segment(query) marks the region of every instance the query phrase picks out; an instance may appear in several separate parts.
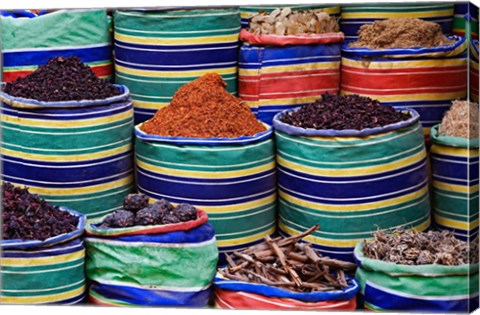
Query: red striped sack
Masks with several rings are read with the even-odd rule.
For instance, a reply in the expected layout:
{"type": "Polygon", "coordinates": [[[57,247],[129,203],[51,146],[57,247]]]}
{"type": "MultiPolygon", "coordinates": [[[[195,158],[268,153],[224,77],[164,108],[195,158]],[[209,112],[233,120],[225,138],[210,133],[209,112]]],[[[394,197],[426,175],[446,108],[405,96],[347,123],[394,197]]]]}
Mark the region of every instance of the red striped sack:
{"type": "Polygon", "coordinates": [[[430,48],[423,48],[405,49],[401,48],[387,49],[352,48],[346,43],[342,46],[341,78],[340,95],[357,94],[378,100],[385,105],[405,108],[414,108],[420,115],[420,120],[427,138],[431,127],[440,122],[446,110],[450,107],[452,100],[465,98],[467,91],[467,58],[466,54],[467,44],[464,37],[452,36],[455,41],[453,45],[430,48]]]}
{"type": "Polygon", "coordinates": [[[288,109],[313,102],[325,93],[337,94],[339,90],[340,76],[340,49],[344,36],[342,32],[311,35],[282,36],[278,35],[255,35],[242,28],[240,34],[241,46],[239,60],[239,97],[246,102],[261,121],[271,124],[274,115],[283,110],[288,109]]]}

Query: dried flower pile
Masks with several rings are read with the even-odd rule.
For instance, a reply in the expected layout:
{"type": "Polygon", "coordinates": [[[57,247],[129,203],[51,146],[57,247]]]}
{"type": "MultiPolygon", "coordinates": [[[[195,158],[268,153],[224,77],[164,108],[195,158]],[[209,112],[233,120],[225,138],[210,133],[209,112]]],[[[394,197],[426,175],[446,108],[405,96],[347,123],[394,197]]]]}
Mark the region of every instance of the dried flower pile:
{"type": "Polygon", "coordinates": [[[46,63],[27,76],[6,84],[4,92],[12,96],[49,102],[60,101],[87,100],[103,99],[121,94],[121,91],[117,87],[105,80],[98,78],[88,65],[84,64],[78,57],[73,56],[71,57],[56,57],[51,59],[46,63]]]}
{"type": "Polygon", "coordinates": [[[156,115],[141,125],[141,130],[149,134],[178,137],[211,138],[234,138],[242,136],[251,136],[266,130],[265,126],[255,117],[248,106],[225,90],[226,83],[218,73],[209,73],[181,87],[174,95],[169,105],[157,111],[156,115]]]}
{"type": "Polygon", "coordinates": [[[447,136],[467,138],[470,139],[479,137],[479,104],[467,101],[466,101],[454,100],[449,110],[445,114],[439,127],[438,131],[440,136],[447,136]]]}
{"type": "Polygon", "coordinates": [[[287,290],[298,292],[331,291],[346,288],[349,284],[345,277],[345,271],[351,271],[357,268],[355,264],[322,256],[313,249],[309,243],[300,243],[303,238],[318,229],[317,224],[305,232],[299,235],[285,238],[279,237],[273,239],[266,235],[264,242],[241,251],[235,252],[231,255],[226,255],[228,265],[218,270],[225,278],[252,283],[258,283],[283,288],[287,290]]]}
{"type": "Polygon", "coordinates": [[[281,9],[277,8],[270,13],[264,11],[252,16],[249,23],[249,32],[260,35],[269,35],[271,34],[280,35],[315,34],[337,32],[339,31],[339,25],[335,17],[329,15],[321,10],[291,10],[289,7],[281,9]]]}
{"type": "Polygon", "coordinates": [[[478,263],[478,237],[472,241],[472,247],[470,248],[468,243],[455,238],[452,232],[446,230],[442,231],[430,231],[426,232],[406,231],[401,229],[397,229],[392,233],[388,233],[379,230],[374,235],[374,239],[363,243],[362,251],[367,258],[375,259],[405,265],[424,265],[428,264],[453,265],[460,265],[470,263],[478,263]]]}
{"type": "Polygon", "coordinates": [[[68,212],[60,210],[58,206],[54,206],[38,196],[37,194],[31,194],[26,187],[24,188],[16,187],[5,181],[2,185],[2,239],[9,240],[13,239],[30,240],[43,240],[63,234],[69,233],[76,230],[80,218],[68,212]]]}
{"type": "Polygon", "coordinates": [[[409,114],[398,111],[392,107],[382,105],[375,100],[354,94],[344,96],[324,94],[322,98],[313,103],[302,106],[299,110],[288,112],[280,117],[280,121],[294,126],[303,128],[343,130],[350,129],[360,130],[368,128],[380,127],[412,118],[409,114]]]}

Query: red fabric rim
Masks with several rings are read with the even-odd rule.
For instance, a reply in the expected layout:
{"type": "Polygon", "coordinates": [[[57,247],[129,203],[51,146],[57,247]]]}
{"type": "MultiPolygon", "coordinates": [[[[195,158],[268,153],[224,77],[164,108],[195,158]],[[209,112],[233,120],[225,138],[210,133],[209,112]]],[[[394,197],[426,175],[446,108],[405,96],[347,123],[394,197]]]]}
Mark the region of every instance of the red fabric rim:
{"type": "Polygon", "coordinates": [[[270,45],[278,46],[293,45],[321,44],[336,43],[341,43],[344,39],[344,33],[342,32],[331,33],[313,34],[284,35],[259,35],[251,33],[247,29],[242,29],[240,33],[240,40],[247,42],[251,44],[270,45]]]}

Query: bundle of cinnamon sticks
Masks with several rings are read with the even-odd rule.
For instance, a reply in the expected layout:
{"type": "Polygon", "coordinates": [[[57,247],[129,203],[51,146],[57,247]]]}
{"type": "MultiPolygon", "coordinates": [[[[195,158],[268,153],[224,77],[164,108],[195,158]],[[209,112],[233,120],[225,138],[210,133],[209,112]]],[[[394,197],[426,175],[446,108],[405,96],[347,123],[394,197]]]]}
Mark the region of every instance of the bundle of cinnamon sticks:
{"type": "Polygon", "coordinates": [[[298,235],[285,238],[281,236],[273,239],[269,236],[265,237],[263,242],[240,251],[234,252],[230,255],[226,254],[227,266],[219,269],[220,274],[229,279],[234,280],[280,287],[287,290],[304,293],[336,290],[345,288],[350,285],[345,276],[345,272],[352,271],[356,268],[355,264],[323,256],[316,252],[309,243],[301,242],[303,238],[317,230],[320,226],[316,225],[298,235]]]}

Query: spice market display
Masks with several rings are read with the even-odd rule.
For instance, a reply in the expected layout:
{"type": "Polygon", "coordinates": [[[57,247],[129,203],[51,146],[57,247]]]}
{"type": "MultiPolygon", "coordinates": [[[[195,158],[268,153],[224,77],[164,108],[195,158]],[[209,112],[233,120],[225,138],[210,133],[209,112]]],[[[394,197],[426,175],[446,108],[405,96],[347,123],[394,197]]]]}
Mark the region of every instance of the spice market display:
{"type": "Polygon", "coordinates": [[[120,8],[98,9],[0,10],[0,35],[2,59],[0,94],[1,173],[0,304],[45,304],[175,308],[466,313],[479,309],[479,133],[478,76],[478,7],[469,3],[410,3],[400,4],[330,4],[265,6],[120,8]]]}

